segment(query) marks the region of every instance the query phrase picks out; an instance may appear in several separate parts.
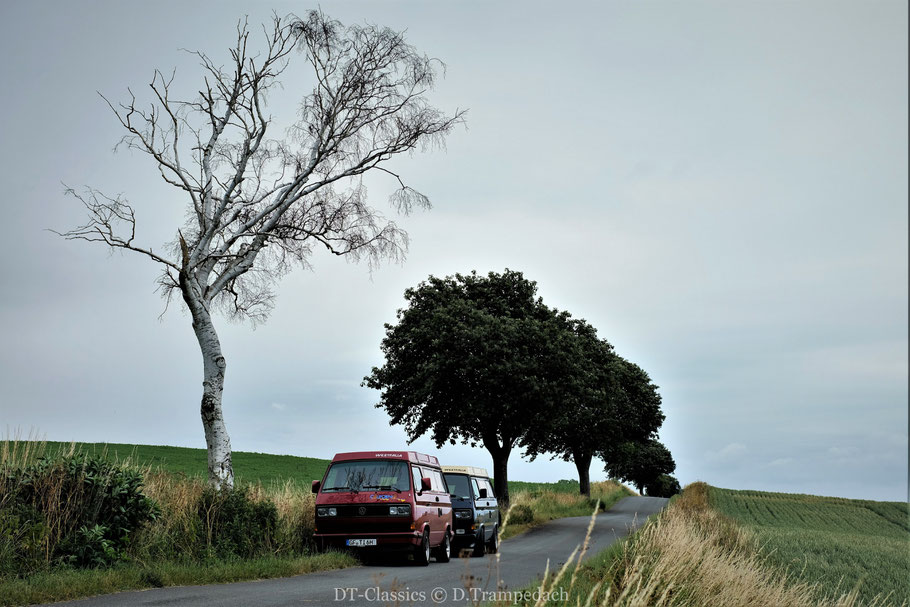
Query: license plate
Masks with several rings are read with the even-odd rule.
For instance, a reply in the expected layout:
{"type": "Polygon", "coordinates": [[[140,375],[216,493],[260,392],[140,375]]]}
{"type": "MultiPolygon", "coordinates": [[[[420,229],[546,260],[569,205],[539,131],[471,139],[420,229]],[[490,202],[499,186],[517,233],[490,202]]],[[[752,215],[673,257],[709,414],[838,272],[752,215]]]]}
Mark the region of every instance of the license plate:
{"type": "Polygon", "coordinates": [[[352,547],[377,546],[377,539],[346,539],[346,545],[352,547]]]}

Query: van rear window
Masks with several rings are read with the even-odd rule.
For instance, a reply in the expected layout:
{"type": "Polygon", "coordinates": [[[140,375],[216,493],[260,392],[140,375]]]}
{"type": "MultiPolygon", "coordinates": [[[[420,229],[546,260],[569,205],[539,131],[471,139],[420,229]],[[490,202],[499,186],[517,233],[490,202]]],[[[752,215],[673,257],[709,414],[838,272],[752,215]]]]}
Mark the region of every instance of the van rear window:
{"type": "Polygon", "coordinates": [[[346,461],[331,464],[321,491],[326,492],[335,492],[369,490],[384,490],[405,491],[409,490],[408,467],[406,462],[400,461],[346,461]]]}

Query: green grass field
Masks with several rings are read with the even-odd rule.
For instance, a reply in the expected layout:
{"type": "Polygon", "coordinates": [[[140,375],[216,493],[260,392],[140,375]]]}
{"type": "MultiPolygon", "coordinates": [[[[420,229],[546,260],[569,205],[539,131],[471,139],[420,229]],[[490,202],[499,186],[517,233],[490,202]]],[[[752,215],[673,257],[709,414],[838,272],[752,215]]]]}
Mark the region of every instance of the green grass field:
{"type": "Polygon", "coordinates": [[[890,595],[888,605],[910,600],[910,512],[906,503],[882,502],[805,495],[719,489],[711,487],[709,500],[714,508],[750,529],[768,562],[785,570],[790,577],[818,585],[817,591],[826,595],[836,589],[848,591],[859,585],[860,598],[867,601],[877,594],[890,595]]]}
{"type": "MultiPolygon", "coordinates": [[[[207,458],[205,449],[177,447],[110,443],[75,443],[76,450],[97,454],[105,454],[109,458],[118,461],[128,460],[141,467],[150,466],[155,469],[189,477],[205,478],[207,474],[207,458]]],[[[311,481],[322,477],[330,460],[294,456],[235,451],[231,455],[237,482],[260,482],[265,485],[290,481],[304,488],[309,488],[311,481]]],[[[50,442],[46,442],[46,453],[50,455],[61,450],[69,450],[70,443],[50,442]]]]}
{"type": "Polygon", "coordinates": [[[508,481],[510,493],[516,493],[522,491],[534,492],[547,491],[559,493],[579,494],[579,482],[576,480],[563,479],[556,482],[550,483],[529,482],[521,481],[508,481]]]}

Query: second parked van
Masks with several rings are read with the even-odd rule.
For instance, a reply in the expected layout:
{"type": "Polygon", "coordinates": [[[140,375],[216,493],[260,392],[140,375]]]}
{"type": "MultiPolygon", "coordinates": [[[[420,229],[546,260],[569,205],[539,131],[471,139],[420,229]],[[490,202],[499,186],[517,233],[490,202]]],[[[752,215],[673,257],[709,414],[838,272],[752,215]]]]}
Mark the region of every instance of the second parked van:
{"type": "Polygon", "coordinates": [[[317,494],[314,540],[322,547],[345,547],[369,554],[388,551],[411,552],[417,565],[428,565],[432,554],[440,562],[449,562],[453,529],[452,503],[447,485],[436,457],[410,451],[342,452],[335,455],[322,480],[314,480],[312,490],[317,494]]]}
{"type": "Polygon", "coordinates": [[[455,536],[452,545],[457,549],[470,549],[472,556],[482,556],[485,552],[496,553],[499,548],[499,529],[500,519],[498,506],[489,477],[485,469],[471,466],[443,466],[442,469],[453,498],[455,536]]]}

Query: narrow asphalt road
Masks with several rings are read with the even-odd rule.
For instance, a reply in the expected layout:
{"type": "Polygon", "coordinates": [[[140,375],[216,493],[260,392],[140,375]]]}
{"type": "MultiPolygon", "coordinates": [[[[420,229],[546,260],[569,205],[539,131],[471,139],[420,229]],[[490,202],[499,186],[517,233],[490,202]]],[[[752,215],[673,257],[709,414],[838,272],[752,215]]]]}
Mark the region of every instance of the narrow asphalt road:
{"type": "MultiPolygon", "coordinates": [[[[520,590],[543,574],[548,562],[551,570],[560,567],[584,538],[591,517],[574,517],[552,521],[503,543],[499,561],[494,554],[479,558],[454,558],[447,564],[432,561],[428,567],[418,567],[405,562],[349,568],[285,578],[217,585],[172,587],[113,594],[56,604],[77,607],[173,606],[273,607],[321,605],[463,605],[496,598],[497,586],[505,591],[520,590]]],[[[628,534],[665,506],[668,499],[628,496],[597,517],[587,555],[593,555],[628,534]]]]}

